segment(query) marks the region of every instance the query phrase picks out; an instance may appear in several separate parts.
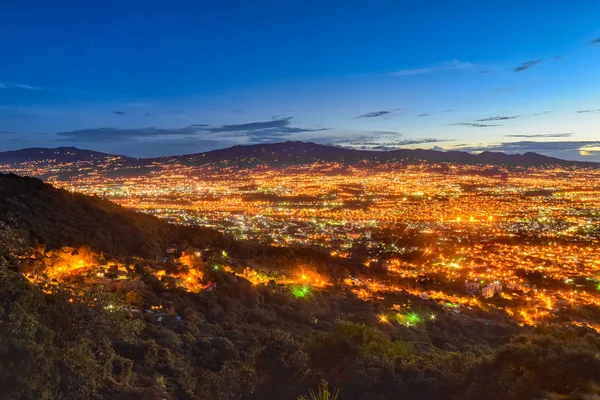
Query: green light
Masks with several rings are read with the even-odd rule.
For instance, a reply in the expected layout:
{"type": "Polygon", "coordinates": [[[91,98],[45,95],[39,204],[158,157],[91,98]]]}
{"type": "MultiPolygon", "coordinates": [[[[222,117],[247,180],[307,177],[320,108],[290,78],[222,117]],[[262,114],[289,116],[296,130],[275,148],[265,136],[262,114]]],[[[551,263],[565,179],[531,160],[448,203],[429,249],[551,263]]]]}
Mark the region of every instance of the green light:
{"type": "Polygon", "coordinates": [[[420,317],[415,313],[411,313],[407,315],[407,320],[411,323],[415,323],[420,322],[420,317]]]}
{"type": "Polygon", "coordinates": [[[596,287],[596,289],[600,291],[600,282],[596,287]]]}
{"type": "Polygon", "coordinates": [[[220,269],[220,266],[216,264],[213,266],[213,268],[216,272],[217,271],[220,269]]]}
{"type": "Polygon", "coordinates": [[[308,287],[306,286],[294,286],[290,288],[292,295],[297,298],[303,298],[307,296],[310,292],[308,287]]]}

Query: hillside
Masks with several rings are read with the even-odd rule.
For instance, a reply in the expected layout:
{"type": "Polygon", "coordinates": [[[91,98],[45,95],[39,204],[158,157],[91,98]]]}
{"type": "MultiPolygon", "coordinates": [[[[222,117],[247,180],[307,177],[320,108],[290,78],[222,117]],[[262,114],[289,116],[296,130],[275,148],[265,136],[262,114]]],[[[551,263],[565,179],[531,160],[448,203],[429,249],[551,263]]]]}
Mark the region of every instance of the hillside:
{"type": "Polygon", "coordinates": [[[97,251],[101,251],[116,256],[131,256],[154,257],[162,254],[171,243],[185,238],[195,241],[197,245],[223,239],[222,235],[212,230],[197,228],[192,235],[187,228],[171,225],[157,218],[125,209],[109,201],[94,197],[90,197],[55,188],[35,178],[22,178],[12,174],[0,174],[0,220],[25,232],[31,244],[42,244],[51,248],[88,246],[97,251]]]}
{"type": "Polygon", "coordinates": [[[597,354],[600,338],[593,330],[574,326],[521,327],[498,313],[471,311],[465,307],[460,313],[405,290],[378,293],[373,299],[359,297],[344,280],[350,275],[355,280],[382,278],[382,272],[313,251],[243,246],[209,230],[174,227],[154,218],[129,211],[105,201],[58,190],[36,179],[0,175],[0,222],[0,247],[0,399],[165,399],[296,400],[324,380],[341,391],[342,400],[423,399],[466,399],[470,400],[539,398],[547,393],[566,399],[595,396],[600,378],[600,366],[597,354]],[[155,260],[154,255],[174,240],[180,249],[166,260],[155,260]],[[43,243],[55,249],[41,251],[23,246],[23,234],[26,244],[43,243]],[[381,316],[394,306],[395,311],[399,324],[381,316]]]}

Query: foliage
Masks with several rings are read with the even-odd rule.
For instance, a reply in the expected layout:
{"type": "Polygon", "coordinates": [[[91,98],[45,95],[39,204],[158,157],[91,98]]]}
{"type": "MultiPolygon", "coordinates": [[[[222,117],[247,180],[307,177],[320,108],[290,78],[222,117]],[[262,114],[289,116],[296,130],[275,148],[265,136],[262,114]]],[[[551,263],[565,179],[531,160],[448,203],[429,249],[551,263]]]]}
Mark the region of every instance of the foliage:
{"type": "Polygon", "coordinates": [[[458,318],[440,311],[435,319],[416,328],[376,322],[377,305],[337,291],[314,288],[296,297],[293,290],[273,283],[255,285],[222,269],[204,271],[204,279],[216,283],[214,290],[192,293],[151,272],[155,266],[177,272],[191,267],[203,268],[205,262],[193,257],[184,258],[183,265],[154,261],[172,242],[197,247],[217,261],[227,249],[229,258],[257,262],[282,271],[293,263],[309,260],[326,267],[328,276],[348,276],[353,261],[334,261],[318,251],[272,247],[235,242],[215,231],[169,225],[155,218],[126,211],[114,204],[53,189],[37,180],[0,175],[0,399],[182,399],[197,400],[211,398],[245,400],[294,399],[306,392],[305,400],[336,399],[339,393],[321,385],[317,392],[309,391],[323,379],[342,391],[345,400],[418,399],[501,399],[595,397],[600,379],[600,335],[584,328],[551,327],[531,329],[465,316],[458,318]],[[103,279],[103,284],[92,284],[82,278],[60,283],[46,278],[31,284],[19,271],[27,264],[33,274],[44,268],[44,259],[34,259],[27,245],[38,245],[45,256],[69,262],[74,250],[64,248],[87,246],[126,263],[130,280],[103,279]]]}
{"type": "Polygon", "coordinates": [[[398,358],[411,358],[415,355],[410,344],[399,341],[392,341],[379,329],[362,324],[358,324],[347,321],[338,320],[331,332],[318,334],[311,338],[308,344],[308,350],[312,363],[323,368],[331,368],[344,363],[359,356],[374,356],[389,360],[394,360],[398,358]]]}
{"type": "Polygon", "coordinates": [[[190,240],[196,244],[201,245],[215,241],[225,243],[223,235],[209,229],[196,229],[195,235],[191,235],[189,229],[169,224],[154,217],[122,208],[112,202],[95,197],[86,196],[57,189],[34,178],[23,178],[10,174],[0,174],[0,220],[12,225],[27,233],[29,244],[41,243],[54,250],[64,246],[79,247],[88,246],[97,251],[105,252],[112,255],[154,257],[163,254],[165,250],[173,241],[190,240]]]}
{"type": "Polygon", "coordinates": [[[299,397],[298,400],[337,400],[339,393],[339,389],[334,389],[334,391],[330,393],[327,383],[321,383],[317,392],[316,393],[312,390],[309,391],[309,397],[303,396],[299,397]]]}
{"type": "Polygon", "coordinates": [[[517,336],[509,343],[498,350],[493,358],[475,373],[473,383],[469,390],[469,399],[484,399],[494,395],[506,399],[534,398],[546,392],[569,396],[589,391],[600,382],[600,337],[591,330],[572,328],[545,327],[530,333],[517,336]]]}

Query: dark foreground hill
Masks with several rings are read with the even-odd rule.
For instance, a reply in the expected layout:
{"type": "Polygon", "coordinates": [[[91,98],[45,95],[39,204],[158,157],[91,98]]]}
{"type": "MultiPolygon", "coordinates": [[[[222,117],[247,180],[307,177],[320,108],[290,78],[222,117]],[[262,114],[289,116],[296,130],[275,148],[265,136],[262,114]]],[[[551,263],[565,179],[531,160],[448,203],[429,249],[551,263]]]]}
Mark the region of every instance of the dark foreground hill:
{"type": "Polygon", "coordinates": [[[444,312],[443,307],[403,291],[384,295],[383,301],[366,301],[355,297],[329,270],[346,268],[357,274],[356,266],[285,249],[272,252],[239,244],[209,231],[174,227],[154,218],[133,213],[105,201],[56,190],[39,181],[9,175],[0,177],[0,220],[0,251],[0,399],[132,399],[145,400],[162,399],[295,400],[324,380],[341,391],[341,400],[423,399],[501,399],[560,398],[565,399],[596,398],[600,381],[600,336],[590,329],[550,326],[535,328],[521,327],[488,314],[444,312]],[[84,245],[115,255],[100,262],[97,269],[59,279],[45,274],[23,276],[23,264],[37,262],[50,268],[43,256],[27,245],[38,242],[57,248],[84,245]],[[271,282],[254,285],[233,273],[238,267],[249,263],[276,266],[289,275],[311,264],[332,283],[326,287],[297,287],[271,282]],[[204,242],[201,252],[209,257],[189,263],[175,256],[169,261],[127,257],[131,255],[150,255],[173,240],[204,242]],[[377,315],[394,304],[406,304],[436,318],[410,326],[381,322],[377,315]],[[191,268],[208,284],[204,290],[188,291],[182,285],[191,268]],[[223,245],[238,257],[225,254],[223,245]]]}
{"type": "Polygon", "coordinates": [[[173,225],[152,216],[125,209],[109,201],[96,197],[90,197],[55,188],[35,178],[24,178],[11,174],[0,174],[0,220],[23,231],[32,245],[43,244],[51,248],[88,246],[96,250],[116,256],[128,256],[155,257],[161,255],[171,243],[186,240],[192,241],[198,247],[215,242],[224,245],[225,237],[216,231],[199,228],[191,229],[173,225]]]}

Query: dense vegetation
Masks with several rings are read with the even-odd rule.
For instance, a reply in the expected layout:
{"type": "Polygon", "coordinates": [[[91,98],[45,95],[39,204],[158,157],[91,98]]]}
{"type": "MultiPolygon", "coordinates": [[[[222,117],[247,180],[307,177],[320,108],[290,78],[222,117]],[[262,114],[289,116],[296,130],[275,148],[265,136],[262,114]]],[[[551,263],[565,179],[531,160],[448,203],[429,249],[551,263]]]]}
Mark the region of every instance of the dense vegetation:
{"type": "Polygon", "coordinates": [[[275,250],[235,242],[213,231],[173,227],[153,218],[126,211],[108,202],[53,189],[36,180],[5,176],[0,178],[0,221],[0,255],[0,398],[5,399],[295,399],[312,391],[318,397],[320,381],[327,381],[333,395],[335,387],[341,390],[338,399],[473,399],[592,398],[600,392],[600,336],[590,329],[556,327],[522,328],[507,322],[491,324],[487,320],[437,313],[439,318],[415,328],[377,322],[378,304],[360,300],[337,286],[298,298],[287,288],[273,283],[256,286],[226,271],[206,268],[205,279],[216,283],[216,290],[191,293],[157,278],[146,270],[155,261],[131,256],[156,257],[174,240],[209,249],[216,255],[223,245],[240,256],[283,268],[295,257],[304,257],[342,274],[344,268],[356,268],[329,261],[320,254],[310,256],[299,251],[275,250]],[[38,244],[54,247],[86,245],[126,260],[127,269],[137,278],[110,286],[88,285],[83,281],[29,283],[21,274],[22,260],[38,244]],[[143,310],[159,304],[165,311],[164,317],[132,311],[136,307],[143,310]]]}
{"type": "Polygon", "coordinates": [[[225,246],[228,239],[217,232],[207,229],[198,228],[192,229],[168,224],[154,217],[125,209],[107,200],[74,193],[52,187],[35,178],[22,178],[12,174],[0,174],[0,220],[22,231],[31,244],[41,243],[51,248],[58,248],[66,245],[75,247],[86,246],[114,255],[138,256],[151,258],[163,253],[170,243],[190,239],[195,245],[200,246],[211,243],[225,246]]]}

